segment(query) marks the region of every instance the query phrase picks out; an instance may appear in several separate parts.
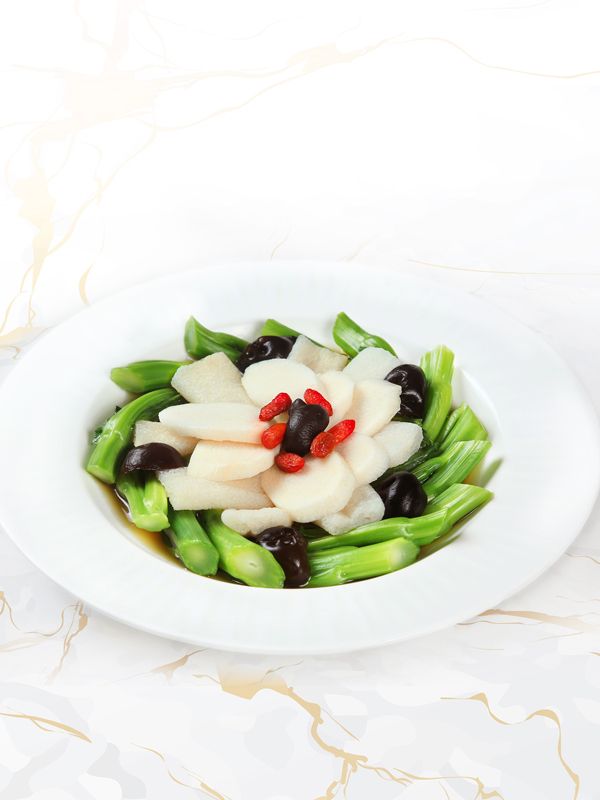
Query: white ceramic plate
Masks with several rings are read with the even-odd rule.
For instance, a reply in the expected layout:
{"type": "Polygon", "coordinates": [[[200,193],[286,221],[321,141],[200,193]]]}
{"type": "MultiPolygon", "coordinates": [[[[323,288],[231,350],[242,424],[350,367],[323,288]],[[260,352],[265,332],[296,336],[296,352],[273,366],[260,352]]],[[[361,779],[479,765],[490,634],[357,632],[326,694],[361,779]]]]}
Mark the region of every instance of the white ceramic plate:
{"type": "Polygon", "coordinates": [[[419,636],[476,615],[514,593],[549,567],[577,535],[590,511],[598,489],[600,470],[598,424],[590,403],[563,362],[536,334],[498,311],[470,297],[399,273],[331,263],[239,264],[178,274],[132,289],[93,306],[47,334],[11,373],[1,392],[0,517],[10,536],[35,565],[86,603],[123,622],[160,635],[218,648],[249,652],[316,653],[350,651],[419,636]],[[485,468],[497,497],[467,524],[455,542],[402,571],[368,581],[332,588],[275,591],[234,585],[196,576],[147,548],[124,523],[100,485],[83,470],[89,432],[125,397],[108,379],[110,367],[147,357],[182,357],[182,328],[190,313],[210,327],[252,337],[262,319],[273,316],[316,337],[327,338],[335,314],[341,309],[390,341],[411,361],[439,342],[455,350],[458,366],[457,399],[470,401],[489,428],[494,444],[485,468]]]}

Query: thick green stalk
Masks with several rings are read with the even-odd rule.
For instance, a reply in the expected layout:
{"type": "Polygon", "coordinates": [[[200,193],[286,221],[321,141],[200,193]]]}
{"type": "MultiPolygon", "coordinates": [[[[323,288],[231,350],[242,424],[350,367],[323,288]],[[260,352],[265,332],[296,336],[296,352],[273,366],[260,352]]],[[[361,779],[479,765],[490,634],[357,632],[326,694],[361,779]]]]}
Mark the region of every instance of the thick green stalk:
{"type": "Polygon", "coordinates": [[[466,441],[485,440],[489,437],[486,429],[471,408],[467,404],[463,404],[450,413],[439,435],[437,445],[442,452],[447,449],[454,443],[460,441],[466,441]]]}
{"type": "Polygon", "coordinates": [[[436,440],[452,405],[452,380],[454,365],[454,354],[446,347],[442,345],[437,347],[423,355],[420,366],[425,373],[427,381],[426,410],[423,422],[423,428],[431,442],[436,440]]]}
{"type": "Polygon", "coordinates": [[[487,489],[475,485],[459,483],[451,486],[437,496],[434,501],[430,502],[426,509],[426,514],[446,513],[446,527],[443,533],[450,529],[461,519],[492,499],[493,493],[487,489]]]}
{"type": "Polygon", "coordinates": [[[349,582],[378,576],[398,570],[407,566],[415,561],[419,551],[418,546],[404,538],[395,539],[343,552],[332,554],[327,558],[309,558],[311,566],[311,578],[308,584],[309,587],[335,586],[349,582]]]}
{"type": "Polygon", "coordinates": [[[195,359],[199,359],[217,352],[224,352],[231,360],[235,361],[247,346],[248,342],[238,337],[222,332],[215,332],[201,325],[194,317],[190,317],[185,325],[184,340],[185,348],[189,355],[195,359]]]}
{"type": "Polygon", "coordinates": [[[206,531],[212,543],[218,552],[220,567],[231,576],[251,586],[267,588],[280,588],[284,585],[285,575],[282,568],[275,558],[269,551],[226,526],[221,520],[221,511],[217,510],[203,511],[200,516],[200,522],[206,531]]]}
{"type": "Polygon", "coordinates": [[[131,401],[110,417],[103,426],[101,433],[97,436],[86,465],[87,471],[105,483],[114,483],[116,479],[121,460],[129,446],[132,440],[135,423],[139,420],[147,420],[156,417],[159,412],[165,408],[182,402],[182,398],[172,388],[156,390],[143,395],[131,401]]]}
{"type": "Polygon", "coordinates": [[[395,351],[387,341],[377,335],[369,333],[362,328],[346,314],[341,311],[336,318],[332,332],[333,338],[337,345],[348,355],[352,358],[357,355],[360,351],[368,347],[376,347],[384,349],[396,356],[395,351]]]}
{"type": "Polygon", "coordinates": [[[414,518],[390,518],[358,527],[346,533],[333,536],[329,535],[309,541],[307,550],[310,554],[344,546],[367,546],[401,537],[419,544],[439,535],[445,530],[447,513],[444,509],[437,512],[414,518]]]}
{"type": "Polygon", "coordinates": [[[170,525],[167,514],[168,506],[167,496],[164,488],[158,479],[151,473],[137,471],[118,475],[116,486],[118,493],[126,500],[129,510],[129,516],[134,525],[141,529],[154,532],[162,531],[170,525]]]}
{"type": "Polygon", "coordinates": [[[218,569],[219,559],[218,553],[208,536],[198,521],[196,514],[192,511],[177,511],[169,506],[168,515],[169,529],[169,535],[176,553],[187,568],[193,572],[202,575],[214,575],[218,569]]]}
{"type": "Polygon", "coordinates": [[[301,335],[300,332],[274,319],[268,318],[264,323],[260,331],[259,336],[272,336],[293,337],[297,337],[301,335]]]}
{"type": "Polygon", "coordinates": [[[430,501],[453,484],[462,483],[480,462],[491,447],[491,441],[469,441],[467,442],[456,442],[438,456],[432,458],[417,467],[414,471],[415,476],[421,481],[430,501]]]}
{"type": "Polygon", "coordinates": [[[125,366],[113,368],[110,375],[112,381],[126,391],[136,394],[142,394],[157,389],[170,387],[172,378],[179,367],[191,362],[183,362],[163,360],[146,360],[133,362],[125,366]]]}

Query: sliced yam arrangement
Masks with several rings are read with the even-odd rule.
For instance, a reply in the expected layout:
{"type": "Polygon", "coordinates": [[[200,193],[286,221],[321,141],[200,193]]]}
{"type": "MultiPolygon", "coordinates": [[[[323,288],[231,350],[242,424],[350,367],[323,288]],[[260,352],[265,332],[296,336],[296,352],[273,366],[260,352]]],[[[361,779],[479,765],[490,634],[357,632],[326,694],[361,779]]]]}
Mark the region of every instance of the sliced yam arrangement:
{"type": "Polygon", "coordinates": [[[218,508],[260,509],[270,505],[269,499],[262,490],[259,478],[251,478],[229,482],[209,480],[195,477],[189,474],[187,467],[173,470],[163,471],[158,473],[159,480],[163,485],[171,504],[175,510],[206,510],[218,508]]]}
{"type": "Polygon", "coordinates": [[[214,403],[229,402],[251,404],[251,400],[246,393],[241,382],[241,373],[228,357],[220,351],[197,361],[179,368],[171,381],[173,388],[190,403],[214,403]]]}
{"type": "Polygon", "coordinates": [[[393,418],[400,408],[400,387],[396,385],[383,380],[369,379],[356,383],[354,391],[352,405],[345,416],[356,421],[356,432],[371,436],[377,433],[393,418]]]}
{"type": "Polygon", "coordinates": [[[249,397],[259,408],[267,404],[279,393],[286,392],[292,399],[302,398],[306,389],[311,388],[321,392],[322,388],[320,382],[315,372],[305,365],[292,360],[279,358],[253,364],[247,368],[242,378],[242,384],[249,397]]]}
{"type": "Polygon", "coordinates": [[[383,501],[377,492],[369,484],[357,488],[353,493],[347,505],[340,511],[326,516],[317,521],[318,525],[332,535],[339,535],[359,526],[379,521],[383,518],[385,509],[383,501]]]}
{"type": "Polygon", "coordinates": [[[333,414],[331,417],[329,427],[331,427],[346,417],[352,402],[354,390],[354,382],[342,372],[333,371],[329,371],[318,375],[323,387],[323,394],[330,403],[333,409],[333,414]]]}
{"type": "Polygon", "coordinates": [[[274,505],[287,511],[296,522],[309,522],[340,510],[348,503],[355,487],[355,482],[352,472],[342,457],[335,452],[324,459],[307,459],[305,466],[299,473],[287,474],[274,467],[262,474],[261,479],[262,487],[274,505]]]}
{"type": "Polygon", "coordinates": [[[337,447],[337,452],[344,458],[351,470],[358,485],[371,483],[383,474],[390,467],[387,453],[383,446],[370,437],[363,434],[354,433],[345,441],[337,447]]]}
{"type": "Polygon", "coordinates": [[[169,445],[177,450],[182,456],[186,456],[192,453],[197,442],[196,438],[191,437],[178,434],[162,423],[153,421],[138,421],[135,426],[134,435],[134,446],[137,447],[146,444],[157,443],[161,443],[169,445]]]}
{"type": "Polygon", "coordinates": [[[412,422],[391,421],[373,437],[373,441],[382,446],[386,451],[389,461],[389,467],[394,467],[404,463],[419,450],[423,439],[423,432],[422,427],[412,422]]]}
{"type": "Polygon", "coordinates": [[[269,528],[277,526],[283,526],[288,527],[292,525],[292,518],[288,512],[278,508],[247,509],[227,509],[222,512],[222,522],[229,527],[243,535],[256,535],[261,533],[269,528]]]}
{"type": "Polygon", "coordinates": [[[383,380],[390,371],[401,364],[400,360],[385,349],[374,347],[367,347],[359,352],[343,370],[344,374],[356,382],[367,380],[376,379],[383,380]]]}
{"type": "Polygon", "coordinates": [[[273,465],[277,449],[267,449],[261,445],[257,445],[238,442],[222,441],[199,441],[195,447],[188,466],[188,474],[193,477],[219,481],[229,481],[252,477],[264,471],[273,465]]]}
{"type": "Polygon", "coordinates": [[[300,334],[295,342],[289,355],[288,359],[305,365],[317,373],[342,370],[348,362],[348,356],[342,353],[334,351],[328,348],[317,345],[305,336],[300,334]]]}
{"type": "Polygon", "coordinates": [[[257,409],[253,406],[240,403],[196,403],[168,407],[159,413],[159,420],[179,434],[214,441],[244,442],[259,445],[262,432],[268,427],[267,423],[259,421],[257,409]]]}

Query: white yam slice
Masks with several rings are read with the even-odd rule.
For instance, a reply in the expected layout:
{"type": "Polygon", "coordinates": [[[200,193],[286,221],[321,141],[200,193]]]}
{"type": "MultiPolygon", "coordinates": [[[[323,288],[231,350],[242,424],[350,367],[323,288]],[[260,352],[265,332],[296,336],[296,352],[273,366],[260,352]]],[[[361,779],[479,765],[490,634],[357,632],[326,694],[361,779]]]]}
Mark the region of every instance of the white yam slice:
{"type": "Polygon", "coordinates": [[[246,370],[242,378],[243,387],[253,402],[259,407],[264,406],[278,394],[282,392],[288,393],[292,399],[302,398],[306,389],[311,387],[321,392],[321,384],[314,371],[305,365],[288,359],[272,359],[251,365],[246,370]]]}
{"type": "Polygon", "coordinates": [[[263,431],[268,427],[268,423],[259,421],[257,407],[239,403],[196,403],[168,407],[159,413],[159,420],[179,434],[214,441],[228,441],[258,444],[263,431]]]}
{"type": "Polygon", "coordinates": [[[251,403],[241,383],[241,373],[228,357],[222,352],[212,354],[193,363],[179,368],[172,379],[172,385],[189,403],[209,403],[220,402],[251,403]]]}
{"type": "Polygon", "coordinates": [[[293,361],[304,364],[317,373],[329,371],[341,371],[346,365],[349,359],[346,355],[315,344],[311,340],[300,334],[294,344],[288,358],[293,361]]]}
{"type": "Polygon", "coordinates": [[[373,347],[367,347],[359,352],[344,369],[344,374],[351,378],[356,382],[365,380],[376,379],[383,380],[390,371],[402,363],[399,359],[383,348],[373,347]]]}
{"type": "Polygon", "coordinates": [[[356,480],[357,485],[369,484],[382,475],[390,467],[388,456],[383,446],[369,436],[355,432],[338,447],[337,451],[347,462],[356,480]]]}
{"type": "Polygon", "coordinates": [[[172,446],[183,456],[191,454],[197,442],[195,438],[177,434],[161,422],[149,421],[138,421],[135,426],[134,435],[134,446],[138,446],[150,443],[163,443],[172,446]]]}
{"type": "Polygon", "coordinates": [[[373,435],[382,429],[400,409],[400,387],[384,380],[366,380],[358,382],[355,386],[352,405],[345,416],[356,421],[356,432],[368,435],[373,435]]]}
{"type": "Polygon", "coordinates": [[[423,432],[421,427],[415,423],[398,421],[391,421],[373,437],[374,441],[383,446],[387,453],[390,467],[394,467],[404,463],[415,453],[419,450],[423,437],[423,432]]]}
{"type": "Polygon", "coordinates": [[[287,511],[296,522],[310,522],[340,510],[347,504],[355,487],[355,481],[351,471],[342,457],[335,452],[323,459],[307,458],[304,468],[296,473],[284,473],[275,466],[262,475],[262,487],[274,505],[287,511]]]}
{"type": "Polygon", "coordinates": [[[188,474],[187,468],[159,471],[158,476],[165,489],[170,502],[175,510],[202,510],[227,507],[228,508],[259,509],[269,505],[269,500],[262,490],[259,478],[251,478],[228,482],[213,481],[194,477],[188,474]]]}
{"type": "Polygon", "coordinates": [[[316,523],[330,534],[335,535],[341,534],[360,526],[381,520],[384,515],[385,508],[382,500],[378,493],[369,485],[365,485],[356,489],[352,495],[348,504],[341,511],[324,517],[316,523]]]}
{"type": "Polygon", "coordinates": [[[351,405],[354,391],[354,382],[342,372],[329,371],[318,375],[323,387],[323,395],[331,403],[333,410],[333,414],[330,419],[329,428],[344,418],[351,405]]]}
{"type": "Polygon", "coordinates": [[[222,441],[201,441],[196,445],[188,466],[188,474],[195,477],[219,481],[229,481],[249,478],[262,472],[272,466],[277,449],[270,450],[260,445],[222,441]]]}
{"type": "Polygon", "coordinates": [[[271,527],[280,526],[289,527],[292,523],[292,519],[288,512],[278,508],[264,508],[260,509],[227,509],[222,512],[222,522],[229,527],[243,535],[256,535],[271,527]]]}

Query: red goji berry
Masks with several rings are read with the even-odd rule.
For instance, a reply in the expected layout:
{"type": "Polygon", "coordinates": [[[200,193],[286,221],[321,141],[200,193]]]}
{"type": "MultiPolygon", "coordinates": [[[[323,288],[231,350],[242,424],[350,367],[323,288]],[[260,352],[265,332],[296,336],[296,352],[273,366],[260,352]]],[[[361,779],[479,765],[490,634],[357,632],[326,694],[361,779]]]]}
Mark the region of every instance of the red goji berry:
{"type": "Polygon", "coordinates": [[[345,419],[330,428],[328,432],[334,436],[336,445],[341,443],[346,439],[354,432],[356,424],[355,420],[351,419],[345,419]]]}
{"type": "Polygon", "coordinates": [[[335,448],[337,444],[335,437],[330,431],[325,431],[318,434],[315,437],[312,442],[310,448],[311,455],[318,458],[324,458],[330,454],[335,448]]]}
{"type": "Polygon", "coordinates": [[[262,421],[269,421],[278,415],[288,410],[292,403],[290,395],[284,392],[281,392],[274,397],[271,401],[261,408],[259,415],[259,419],[262,421]]]}
{"type": "Polygon", "coordinates": [[[261,442],[264,447],[268,449],[273,449],[281,444],[285,435],[287,424],[285,423],[275,423],[264,431],[261,436],[261,442]]]}
{"type": "Polygon", "coordinates": [[[307,404],[321,405],[326,411],[329,416],[333,416],[333,408],[329,402],[321,393],[314,389],[308,387],[304,394],[304,399],[307,404]]]}
{"type": "Polygon", "coordinates": [[[303,468],[305,464],[305,461],[303,457],[293,453],[280,453],[275,458],[275,463],[280,470],[287,473],[293,473],[297,472],[303,468]]]}

